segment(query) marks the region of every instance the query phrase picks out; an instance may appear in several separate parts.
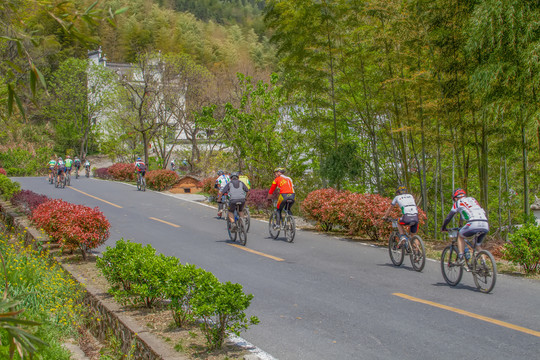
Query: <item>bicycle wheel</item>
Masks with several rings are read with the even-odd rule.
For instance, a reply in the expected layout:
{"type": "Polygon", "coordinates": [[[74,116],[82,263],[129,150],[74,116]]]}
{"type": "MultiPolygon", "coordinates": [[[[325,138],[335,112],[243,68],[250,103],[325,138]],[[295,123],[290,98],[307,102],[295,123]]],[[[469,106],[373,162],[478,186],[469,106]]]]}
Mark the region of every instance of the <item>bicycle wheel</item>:
{"type": "Polygon", "coordinates": [[[85,175],[88,179],[90,174],[89,169],[87,169],[86,168],[85,173],[85,175]]]}
{"type": "Polygon", "coordinates": [[[474,281],[477,287],[481,292],[488,293],[492,291],[495,285],[496,281],[497,271],[496,264],[495,260],[493,256],[489,251],[485,250],[481,250],[475,257],[475,264],[473,264],[473,275],[474,281]]]}
{"type": "Polygon", "coordinates": [[[247,233],[246,228],[244,224],[244,222],[242,218],[238,218],[237,221],[237,231],[239,243],[244,246],[246,245],[247,239],[247,233]]]}
{"type": "Polygon", "coordinates": [[[79,177],[79,171],[77,168],[75,172],[76,179],[80,178],[79,177]]]}
{"type": "Polygon", "coordinates": [[[269,220],[269,233],[272,238],[276,240],[279,235],[280,231],[280,228],[278,224],[277,223],[277,213],[275,212],[273,212],[269,220]]]}
{"type": "Polygon", "coordinates": [[[285,236],[288,242],[291,243],[293,242],[295,235],[296,232],[295,221],[292,215],[286,215],[284,219],[284,230],[285,236]]]}
{"type": "Polygon", "coordinates": [[[137,190],[141,190],[141,179],[140,175],[138,175],[137,180],[137,190]]]}
{"type": "Polygon", "coordinates": [[[55,188],[58,188],[59,187],[58,176],[54,176],[54,184],[55,188]]]}
{"type": "Polygon", "coordinates": [[[460,281],[462,277],[463,273],[463,267],[457,264],[458,260],[458,250],[456,245],[448,245],[443,251],[441,257],[441,269],[443,277],[447,283],[451,286],[456,286],[460,281]]]}
{"type": "Polygon", "coordinates": [[[398,248],[399,240],[400,242],[399,237],[397,233],[393,232],[390,236],[388,242],[388,247],[390,258],[392,262],[395,266],[399,266],[403,263],[404,257],[404,247],[398,248]]]}
{"type": "Polygon", "coordinates": [[[423,241],[419,236],[416,235],[412,237],[410,243],[411,249],[410,258],[413,269],[419,272],[422,271],[425,265],[426,256],[425,253],[425,247],[423,241]]]}
{"type": "Polygon", "coordinates": [[[66,182],[67,186],[70,186],[70,176],[68,173],[66,177],[66,182]]]}
{"type": "Polygon", "coordinates": [[[250,216],[249,209],[246,207],[244,207],[243,214],[243,218],[245,226],[246,232],[246,233],[249,232],[250,224],[250,216]]]}
{"type": "Polygon", "coordinates": [[[237,236],[237,232],[232,230],[231,227],[232,227],[232,223],[231,223],[229,218],[228,215],[224,215],[226,216],[227,229],[229,237],[231,240],[232,241],[236,241],[237,236]]]}
{"type": "Polygon", "coordinates": [[[146,181],[144,175],[141,180],[141,185],[142,191],[145,191],[146,189],[146,181]]]}

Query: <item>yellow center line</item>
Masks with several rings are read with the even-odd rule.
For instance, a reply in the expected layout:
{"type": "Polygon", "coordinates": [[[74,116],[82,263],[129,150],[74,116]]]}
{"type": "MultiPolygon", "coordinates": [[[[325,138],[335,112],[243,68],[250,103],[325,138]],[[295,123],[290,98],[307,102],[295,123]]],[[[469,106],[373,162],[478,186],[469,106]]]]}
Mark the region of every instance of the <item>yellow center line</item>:
{"type": "Polygon", "coordinates": [[[229,245],[245,251],[249,252],[262,256],[278,261],[284,261],[284,259],[270,255],[254,250],[245,247],[237,244],[227,244],[229,245]]]}
{"type": "Polygon", "coordinates": [[[526,328],[502,321],[480,315],[456,308],[425,300],[413,297],[405,294],[399,293],[393,293],[393,295],[406,299],[436,307],[457,313],[459,314],[477,319],[508,328],[538,337],[540,337],[540,332],[526,328]]]}
{"type": "Polygon", "coordinates": [[[90,197],[106,203],[110,205],[118,208],[122,208],[123,207],[110,202],[97,197],[89,194],[77,189],[70,186],[68,188],[83,194],[90,197]]]}
{"type": "Polygon", "coordinates": [[[181,226],[179,225],[178,225],[171,223],[167,221],[152,217],[150,217],[148,218],[156,221],[161,222],[168,225],[178,228],[181,226]]]}

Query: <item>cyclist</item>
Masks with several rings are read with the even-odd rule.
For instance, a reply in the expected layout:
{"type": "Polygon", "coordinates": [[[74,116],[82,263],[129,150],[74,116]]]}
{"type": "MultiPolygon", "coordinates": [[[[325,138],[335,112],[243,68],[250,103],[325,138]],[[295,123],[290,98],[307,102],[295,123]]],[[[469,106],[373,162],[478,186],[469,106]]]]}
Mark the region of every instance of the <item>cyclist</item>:
{"type": "Polygon", "coordinates": [[[286,171],[285,168],[278,168],[274,169],[274,174],[275,178],[268,193],[267,199],[271,200],[273,194],[277,187],[280,190],[277,205],[278,216],[277,223],[279,225],[281,221],[282,215],[282,211],[287,201],[291,202],[289,209],[289,213],[291,208],[295,201],[295,197],[294,186],[291,178],[284,175],[286,171]]]}
{"type": "MultiPolygon", "coordinates": [[[[476,250],[478,249],[489,230],[489,223],[485,212],[476,199],[472,197],[467,197],[465,190],[459,188],[454,191],[452,198],[454,203],[449,213],[442,226],[441,231],[447,231],[446,227],[456,213],[460,213],[461,217],[467,222],[461,229],[458,234],[458,260],[460,265],[465,264],[464,253],[465,247],[464,238],[468,238],[480,233],[474,245],[476,250]]],[[[467,259],[471,256],[467,251],[467,259]]]]}
{"type": "Polygon", "coordinates": [[[382,219],[388,218],[392,207],[397,205],[401,210],[402,216],[398,222],[398,229],[400,236],[400,242],[398,245],[398,249],[407,240],[403,226],[410,226],[410,230],[411,236],[417,233],[419,220],[418,217],[418,210],[413,196],[408,193],[406,186],[401,185],[396,188],[396,194],[382,219]]]}
{"type": "Polygon", "coordinates": [[[81,162],[77,156],[76,155],[73,161],[73,166],[77,169],[77,173],[80,170],[81,162]]]}
{"type": "Polygon", "coordinates": [[[49,172],[49,180],[50,178],[52,182],[53,176],[53,172],[56,166],[56,159],[55,161],[52,157],[48,164],[49,172]]]}
{"type": "Polygon", "coordinates": [[[86,171],[89,173],[90,171],[90,163],[88,159],[86,159],[85,162],[84,166],[86,171]]]}
{"type": "Polygon", "coordinates": [[[143,178],[145,177],[146,170],[146,166],[144,162],[145,161],[142,161],[140,157],[138,157],[134,165],[135,165],[135,171],[139,173],[140,173],[143,178]]]}
{"type": "Polygon", "coordinates": [[[247,187],[249,189],[251,189],[251,184],[248,177],[245,175],[244,175],[242,171],[240,171],[238,172],[239,176],[239,180],[244,183],[247,187]]]}
{"type": "Polygon", "coordinates": [[[70,175],[71,175],[72,165],[73,167],[73,161],[69,155],[66,158],[65,163],[66,169],[66,173],[70,175]]]}
{"type": "Polygon", "coordinates": [[[223,190],[226,185],[230,180],[229,176],[224,173],[224,171],[220,170],[216,173],[218,174],[218,178],[216,180],[214,188],[218,189],[218,196],[217,200],[218,204],[218,213],[217,215],[219,219],[222,215],[223,208],[226,194],[223,190]]]}
{"type": "Polygon", "coordinates": [[[172,172],[173,170],[174,172],[176,168],[174,160],[171,160],[171,164],[170,164],[172,172]]]}
{"type": "Polygon", "coordinates": [[[59,157],[56,165],[57,171],[57,180],[59,184],[60,182],[60,175],[65,172],[65,164],[62,158],[63,157],[59,157]]]}
{"type": "Polygon", "coordinates": [[[231,223],[231,229],[235,231],[236,227],[234,216],[234,212],[236,207],[236,203],[240,202],[242,203],[239,208],[239,216],[243,218],[243,211],[245,204],[247,192],[249,191],[245,183],[239,180],[239,176],[238,172],[233,172],[230,177],[230,180],[223,188],[218,194],[218,198],[223,194],[228,194],[230,199],[228,212],[228,216],[231,223]]]}

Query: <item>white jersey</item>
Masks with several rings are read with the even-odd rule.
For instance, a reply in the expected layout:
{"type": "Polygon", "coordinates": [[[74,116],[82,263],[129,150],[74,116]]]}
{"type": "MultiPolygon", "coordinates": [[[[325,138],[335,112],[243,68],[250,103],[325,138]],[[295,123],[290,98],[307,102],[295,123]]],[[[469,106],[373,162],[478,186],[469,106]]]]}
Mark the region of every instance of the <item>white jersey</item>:
{"type": "Polygon", "coordinates": [[[401,210],[403,215],[418,215],[418,211],[414,198],[411,194],[400,194],[402,195],[398,195],[392,200],[392,205],[394,205],[398,204],[401,210]]]}
{"type": "Polygon", "coordinates": [[[484,210],[480,205],[476,199],[472,197],[465,197],[455,201],[452,208],[451,213],[460,213],[463,219],[468,222],[477,221],[488,221],[484,210]]]}
{"type": "Polygon", "coordinates": [[[226,175],[220,175],[217,180],[218,185],[220,189],[220,191],[224,189],[225,185],[230,181],[229,177],[226,175]]]}

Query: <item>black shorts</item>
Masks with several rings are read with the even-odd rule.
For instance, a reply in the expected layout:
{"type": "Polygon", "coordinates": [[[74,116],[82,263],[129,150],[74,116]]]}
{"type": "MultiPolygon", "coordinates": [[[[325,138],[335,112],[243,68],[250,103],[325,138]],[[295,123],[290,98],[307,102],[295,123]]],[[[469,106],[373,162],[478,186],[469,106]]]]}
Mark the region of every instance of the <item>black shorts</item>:
{"type": "Polygon", "coordinates": [[[418,219],[418,215],[404,215],[403,217],[399,219],[399,224],[402,225],[406,226],[410,226],[410,232],[412,233],[416,233],[418,229],[418,224],[419,220],[418,219]]]}
{"type": "Polygon", "coordinates": [[[243,211],[245,204],[246,199],[239,200],[235,200],[231,199],[230,201],[229,199],[229,211],[234,212],[235,208],[236,208],[236,204],[239,202],[241,202],[241,204],[239,208],[239,211],[243,211]]]}

